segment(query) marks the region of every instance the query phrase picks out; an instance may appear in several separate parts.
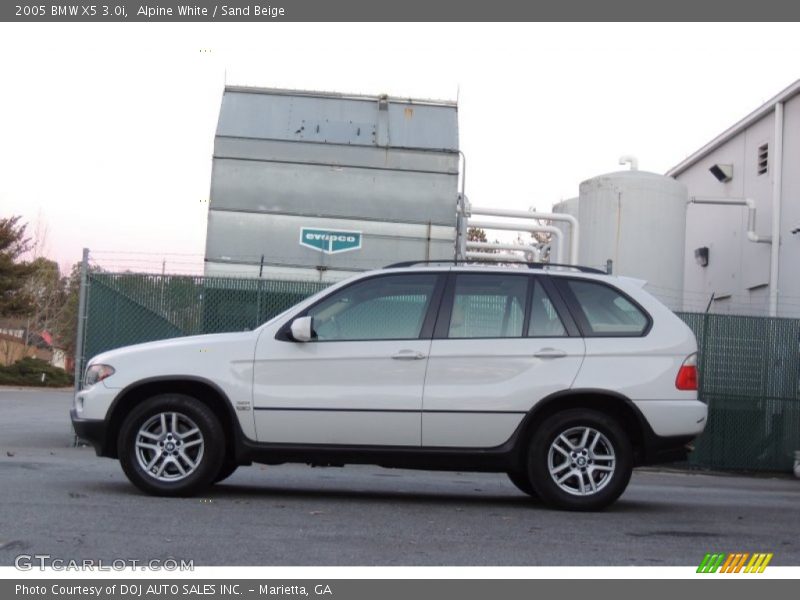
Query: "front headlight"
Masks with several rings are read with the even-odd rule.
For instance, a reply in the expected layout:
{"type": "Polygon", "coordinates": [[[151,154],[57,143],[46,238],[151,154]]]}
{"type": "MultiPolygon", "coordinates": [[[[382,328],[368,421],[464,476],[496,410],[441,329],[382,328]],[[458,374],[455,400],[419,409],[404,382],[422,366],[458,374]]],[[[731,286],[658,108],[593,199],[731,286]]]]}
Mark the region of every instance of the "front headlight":
{"type": "Polygon", "coordinates": [[[91,386],[109,377],[115,373],[114,368],[108,365],[98,364],[90,366],[87,370],[84,378],[83,387],[86,388],[91,386]]]}

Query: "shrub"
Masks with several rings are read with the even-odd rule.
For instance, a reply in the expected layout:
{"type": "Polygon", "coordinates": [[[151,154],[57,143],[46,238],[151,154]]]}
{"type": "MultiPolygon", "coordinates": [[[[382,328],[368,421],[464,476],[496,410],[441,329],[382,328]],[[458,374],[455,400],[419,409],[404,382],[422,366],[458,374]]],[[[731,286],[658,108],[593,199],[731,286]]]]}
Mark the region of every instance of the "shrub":
{"type": "Polygon", "coordinates": [[[30,357],[26,357],[9,366],[5,367],[0,366],[0,385],[19,385],[26,386],[59,387],[71,386],[73,382],[72,375],[64,370],[53,366],[43,360],[30,357]],[[44,373],[44,381],[41,380],[44,373]]]}

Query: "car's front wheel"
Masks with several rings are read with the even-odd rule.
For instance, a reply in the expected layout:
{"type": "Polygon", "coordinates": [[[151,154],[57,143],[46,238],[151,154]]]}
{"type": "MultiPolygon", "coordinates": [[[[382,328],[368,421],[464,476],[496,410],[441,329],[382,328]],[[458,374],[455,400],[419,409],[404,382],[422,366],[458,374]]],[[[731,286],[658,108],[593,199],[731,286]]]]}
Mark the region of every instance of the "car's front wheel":
{"type": "Polygon", "coordinates": [[[224,431],[217,418],[208,406],[192,397],[179,394],[165,394],[150,398],[132,410],[123,423],[118,440],[118,455],[125,474],[133,484],[147,493],[164,496],[183,496],[195,494],[213,483],[223,465],[225,444],[224,431]]]}
{"type": "Polygon", "coordinates": [[[629,438],[616,420],[607,414],[587,409],[572,409],[554,414],[547,418],[535,432],[529,448],[528,465],[532,484],[544,502],[553,507],[570,510],[596,510],[604,508],[616,501],[628,486],[633,466],[633,452],[629,438]]]}
{"type": "Polygon", "coordinates": [[[531,483],[527,472],[519,471],[509,471],[507,474],[510,480],[519,490],[528,495],[533,497],[537,497],[537,493],[531,483]]]}

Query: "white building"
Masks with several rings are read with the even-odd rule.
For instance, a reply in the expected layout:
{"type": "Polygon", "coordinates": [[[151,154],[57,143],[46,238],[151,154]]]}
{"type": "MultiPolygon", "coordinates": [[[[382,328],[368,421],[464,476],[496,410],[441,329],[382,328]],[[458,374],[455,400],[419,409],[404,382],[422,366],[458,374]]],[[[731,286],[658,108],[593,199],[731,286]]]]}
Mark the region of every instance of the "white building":
{"type": "Polygon", "coordinates": [[[690,201],[687,212],[685,242],[683,292],[685,310],[705,310],[709,303],[713,312],[800,317],[800,79],[667,172],[687,187],[690,201]]]}

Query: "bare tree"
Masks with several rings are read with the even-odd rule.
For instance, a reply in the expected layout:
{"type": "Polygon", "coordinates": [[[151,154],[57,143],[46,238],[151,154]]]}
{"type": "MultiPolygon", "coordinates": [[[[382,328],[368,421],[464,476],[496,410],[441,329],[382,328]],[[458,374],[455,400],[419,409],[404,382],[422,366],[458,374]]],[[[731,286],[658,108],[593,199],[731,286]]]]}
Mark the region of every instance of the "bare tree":
{"type": "Polygon", "coordinates": [[[58,264],[54,261],[41,257],[30,262],[33,271],[26,281],[24,288],[28,296],[34,299],[31,308],[27,313],[28,323],[26,338],[26,344],[30,345],[34,340],[30,332],[34,332],[40,336],[46,335],[57,336],[59,323],[67,301],[67,280],[61,276],[58,264]]]}
{"type": "MultiPolygon", "coordinates": [[[[522,238],[518,236],[518,239],[524,244],[529,244],[538,246],[542,248],[548,247],[548,253],[540,255],[542,262],[550,262],[551,251],[552,247],[553,237],[553,233],[535,231],[530,233],[530,241],[522,241],[522,238]]],[[[552,225],[552,221],[537,219],[535,221],[537,225],[546,226],[552,225]]],[[[537,211],[536,207],[531,206],[528,210],[533,213],[537,211]]]]}
{"type": "Polygon", "coordinates": [[[49,246],[48,242],[49,234],[49,225],[40,208],[37,214],[34,230],[30,245],[29,254],[32,260],[34,260],[45,257],[49,252],[49,246]]]}

